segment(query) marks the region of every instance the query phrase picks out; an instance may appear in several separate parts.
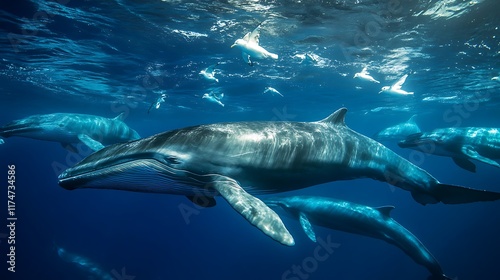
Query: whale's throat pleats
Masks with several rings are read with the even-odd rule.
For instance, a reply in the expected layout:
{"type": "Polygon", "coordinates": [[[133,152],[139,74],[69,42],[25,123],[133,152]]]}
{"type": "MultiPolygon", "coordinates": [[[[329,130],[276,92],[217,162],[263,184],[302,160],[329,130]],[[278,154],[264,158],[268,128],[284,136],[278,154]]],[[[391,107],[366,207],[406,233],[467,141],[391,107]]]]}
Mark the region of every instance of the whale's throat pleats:
{"type": "Polygon", "coordinates": [[[204,185],[211,181],[210,175],[199,175],[191,173],[185,170],[174,168],[154,159],[143,159],[120,163],[82,175],[81,181],[88,177],[88,182],[83,185],[84,188],[95,188],[112,189],[142,192],[162,193],[186,195],[188,196],[197,194],[196,189],[203,190],[204,185]]]}

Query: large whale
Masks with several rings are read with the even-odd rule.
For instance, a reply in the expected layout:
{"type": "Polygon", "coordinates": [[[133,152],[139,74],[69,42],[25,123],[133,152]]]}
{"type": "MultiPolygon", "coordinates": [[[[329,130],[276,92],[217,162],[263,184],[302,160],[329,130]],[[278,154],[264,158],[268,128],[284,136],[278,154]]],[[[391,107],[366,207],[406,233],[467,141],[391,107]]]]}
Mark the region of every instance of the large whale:
{"type": "Polygon", "coordinates": [[[447,203],[464,203],[480,201],[490,201],[500,199],[500,193],[491,192],[441,184],[425,171],[399,156],[381,144],[348,128],[343,122],[347,109],[342,108],[323,120],[315,122],[246,122],[224,123],[195,126],[166,132],[132,142],[109,146],[89,156],[73,167],[68,169],[59,176],[59,185],[67,189],[87,188],[116,189],[143,192],[165,193],[185,195],[195,202],[201,200],[212,206],[215,202],[213,196],[220,194],[234,208],[254,225],[273,238],[284,244],[291,245],[294,241],[275,212],[252,195],[290,191],[332,181],[367,177],[386,182],[410,191],[415,199],[422,204],[442,202],[447,203]]]}
{"type": "Polygon", "coordinates": [[[371,207],[341,200],[321,197],[294,196],[292,197],[279,197],[267,198],[263,200],[268,206],[280,208],[284,210],[290,216],[298,220],[306,234],[312,241],[316,242],[316,235],[313,229],[312,224],[332,229],[366,236],[382,240],[396,246],[402,250],[417,263],[427,268],[432,275],[432,279],[452,279],[445,276],[439,263],[421,242],[409,231],[390,217],[390,213],[395,206],[371,207]]]}
{"type": "Polygon", "coordinates": [[[471,172],[476,172],[476,165],[469,160],[476,160],[496,167],[500,167],[499,163],[493,159],[500,159],[500,128],[464,127],[448,128],[436,129],[432,131],[410,135],[404,140],[397,144],[403,148],[410,148],[436,155],[452,157],[453,160],[458,166],[471,172]]]}
{"type": "Polygon", "coordinates": [[[65,148],[74,149],[71,144],[82,142],[90,148],[95,151],[100,149],[107,145],[124,142],[141,138],[139,134],[134,130],[127,126],[122,120],[123,114],[111,119],[93,115],[82,114],[54,113],[55,114],[35,115],[29,116],[23,119],[13,121],[6,125],[0,127],[0,136],[5,138],[15,136],[31,138],[41,140],[60,142],[65,148]]]}

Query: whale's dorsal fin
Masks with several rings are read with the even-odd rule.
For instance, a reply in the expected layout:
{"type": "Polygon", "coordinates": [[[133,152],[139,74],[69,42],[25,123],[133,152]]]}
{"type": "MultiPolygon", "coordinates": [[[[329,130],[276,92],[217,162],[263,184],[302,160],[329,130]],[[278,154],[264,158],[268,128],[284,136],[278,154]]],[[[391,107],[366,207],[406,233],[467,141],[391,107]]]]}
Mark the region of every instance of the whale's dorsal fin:
{"type": "Polygon", "coordinates": [[[410,123],[416,123],[415,118],[416,120],[417,114],[414,114],[414,116],[413,114],[407,122],[410,123]]]}
{"type": "Polygon", "coordinates": [[[316,242],[316,238],[314,230],[313,231],[312,226],[307,217],[303,212],[300,212],[299,216],[299,220],[302,227],[307,236],[314,242],[316,242]]]}
{"type": "Polygon", "coordinates": [[[348,110],[344,107],[339,109],[326,118],[320,121],[320,122],[331,123],[339,125],[345,125],[345,115],[347,111],[348,110]]]}
{"type": "Polygon", "coordinates": [[[396,207],[390,205],[388,206],[375,207],[376,211],[377,210],[383,215],[387,217],[391,217],[390,216],[391,211],[396,207]]]}
{"type": "Polygon", "coordinates": [[[123,111],[122,113],[121,113],[117,116],[114,118],[112,119],[114,120],[118,120],[123,121],[125,119],[125,115],[123,111]]]}

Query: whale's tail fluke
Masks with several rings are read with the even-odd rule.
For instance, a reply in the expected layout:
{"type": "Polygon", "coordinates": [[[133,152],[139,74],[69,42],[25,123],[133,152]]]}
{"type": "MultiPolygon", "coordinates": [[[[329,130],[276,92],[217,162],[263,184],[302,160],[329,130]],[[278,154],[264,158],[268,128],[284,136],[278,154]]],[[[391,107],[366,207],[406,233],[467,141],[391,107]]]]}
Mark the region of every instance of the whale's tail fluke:
{"type": "Polygon", "coordinates": [[[439,183],[433,187],[431,194],[427,194],[412,192],[412,195],[416,201],[422,204],[436,203],[440,201],[445,204],[458,204],[478,202],[487,201],[491,201],[500,200],[500,193],[491,191],[474,189],[455,185],[441,184],[439,183]]]}
{"type": "Polygon", "coordinates": [[[436,190],[437,195],[442,202],[446,204],[453,204],[468,203],[484,201],[494,201],[500,199],[500,193],[484,190],[479,190],[460,186],[443,184],[438,184],[436,190]]]}

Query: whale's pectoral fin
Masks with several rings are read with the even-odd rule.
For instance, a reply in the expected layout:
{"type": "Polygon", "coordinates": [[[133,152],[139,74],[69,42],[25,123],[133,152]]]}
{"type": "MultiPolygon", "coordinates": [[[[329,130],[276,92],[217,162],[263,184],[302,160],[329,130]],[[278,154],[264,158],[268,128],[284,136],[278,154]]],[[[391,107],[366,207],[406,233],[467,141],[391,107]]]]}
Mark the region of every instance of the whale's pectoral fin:
{"type": "Polygon", "coordinates": [[[77,138],[90,148],[95,151],[97,151],[105,147],[99,142],[93,139],[89,136],[85,134],[79,134],[77,138]]]}
{"type": "Polygon", "coordinates": [[[490,165],[495,166],[500,168],[500,164],[499,164],[495,161],[480,155],[474,148],[468,145],[466,145],[462,147],[462,153],[473,159],[483,162],[490,165]]]}
{"type": "Polygon", "coordinates": [[[439,203],[439,199],[434,196],[434,195],[422,192],[414,191],[412,191],[411,194],[414,199],[414,200],[423,205],[439,203]]]}
{"type": "Polygon", "coordinates": [[[475,173],[476,171],[476,165],[469,160],[464,158],[460,158],[454,157],[452,158],[456,165],[468,171],[475,173]]]}
{"type": "Polygon", "coordinates": [[[309,220],[306,215],[302,212],[299,215],[299,220],[302,227],[307,236],[314,242],[316,242],[316,236],[311,224],[309,221],[309,220]]]}
{"type": "Polygon", "coordinates": [[[213,207],[216,205],[216,201],[215,198],[207,196],[201,195],[193,195],[189,196],[186,196],[190,201],[197,205],[201,207],[208,208],[213,207]]]}
{"type": "Polygon", "coordinates": [[[288,231],[277,214],[259,199],[250,195],[234,180],[227,178],[226,180],[213,182],[212,187],[217,190],[224,199],[239,213],[253,225],[275,240],[285,245],[291,246],[294,245],[294,239],[288,231]]]}

